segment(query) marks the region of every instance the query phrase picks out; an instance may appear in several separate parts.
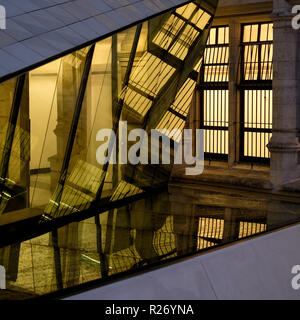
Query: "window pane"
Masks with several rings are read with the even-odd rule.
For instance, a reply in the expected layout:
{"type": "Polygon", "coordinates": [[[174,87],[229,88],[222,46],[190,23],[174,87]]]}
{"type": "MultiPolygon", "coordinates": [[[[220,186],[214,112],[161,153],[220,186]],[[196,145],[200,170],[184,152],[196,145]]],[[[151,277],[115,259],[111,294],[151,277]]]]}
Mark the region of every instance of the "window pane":
{"type": "MultiPolygon", "coordinates": [[[[36,122],[41,117],[40,123],[47,123],[46,129],[43,136],[38,138],[37,143],[42,143],[41,155],[37,154],[33,159],[32,164],[33,174],[31,178],[31,206],[44,206],[49,202],[50,198],[55,201],[54,193],[61,171],[74,112],[86,56],[88,48],[86,48],[69,55],[54,63],[42,68],[41,70],[36,70],[31,73],[30,84],[32,96],[30,102],[31,117],[36,122]],[[41,100],[41,94],[47,98],[45,119],[39,115],[39,107],[41,100]],[[41,78],[42,74],[44,79],[40,88],[35,79],[41,78]]],[[[37,135],[39,130],[38,124],[34,124],[33,129],[37,135]]]]}
{"type": "Polygon", "coordinates": [[[202,126],[205,131],[205,152],[210,158],[228,154],[228,93],[229,69],[229,47],[228,43],[229,27],[220,26],[211,28],[210,35],[213,37],[217,36],[216,43],[213,45],[207,44],[204,56],[204,74],[201,92],[202,99],[200,107],[203,108],[203,115],[202,126]],[[222,85],[223,87],[217,88],[222,85]]]}
{"type": "Polygon", "coordinates": [[[250,44],[242,44],[244,52],[242,59],[243,68],[242,81],[243,83],[253,87],[253,90],[242,90],[243,99],[242,103],[244,110],[244,119],[242,119],[244,130],[244,134],[242,146],[242,156],[249,157],[256,159],[266,159],[270,157],[267,147],[268,142],[272,134],[272,108],[273,104],[272,99],[272,86],[270,82],[273,78],[273,43],[269,42],[273,39],[273,23],[262,23],[258,24],[248,25],[244,26],[244,42],[253,42],[250,44]],[[264,89],[259,90],[259,87],[269,88],[268,90],[264,89]],[[256,35],[258,31],[258,40],[256,35]],[[258,89],[254,90],[255,86],[258,89]]]}
{"type": "Polygon", "coordinates": [[[268,143],[271,136],[272,122],[272,104],[272,90],[246,90],[244,96],[245,115],[244,116],[245,120],[244,125],[245,129],[244,146],[244,155],[250,157],[263,158],[267,158],[270,156],[268,150],[266,146],[268,143]]]}
{"type": "Polygon", "coordinates": [[[243,42],[257,42],[258,40],[258,30],[259,26],[258,24],[254,24],[252,25],[245,25],[244,28],[243,42]]]}

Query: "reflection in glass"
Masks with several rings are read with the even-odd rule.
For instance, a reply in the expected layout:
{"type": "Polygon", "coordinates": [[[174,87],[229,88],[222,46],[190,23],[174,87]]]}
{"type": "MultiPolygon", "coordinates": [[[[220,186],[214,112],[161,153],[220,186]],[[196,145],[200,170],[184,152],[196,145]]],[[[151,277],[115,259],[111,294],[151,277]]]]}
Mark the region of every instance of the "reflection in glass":
{"type": "MultiPolygon", "coordinates": [[[[58,241],[56,242],[47,234],[20,243],[19,262],[18,268],[6,263],[10,277],[7,282],[9,290],[15,293],[17,297],[24,298],[47,293],[98,279],[105,279],[122,272],[139,270],[142,266],[150,266],[155,263],[167,261],[172,258],[188,254],[194,254],[203,250],[258,234],[292,222],[299,221],[300,215],[300,205],[291,200],[274,199],[270,201],[270,197],[257,193],[254,198],[245,196],[238,190],[227,192],[220,187],[197,186],[198,189],[190,189],[178,184],[170,185],[169,191],[153,194],[139,200],[114,209],[115,217],[112,222],[113,232],[108,235],[106,232],[99,234],[98,226],[93,218],[84,219],[79,222],[71,223],[57,231],[58,241]]],[[[0,262],[8,261],[9,251],[14,249],[8,247],[1,249],[0,262]]],[[[108,213],[104,211],[100,216],[100,222],[104,224],[108,213]]]]}
{"type": "MultiPolygon", "coordinates": [[[[154,128],[183,129],[188,116],[202,60],[203,45],[206,41],[213,14],[202,9],[198,3],[191,3],[172,12],[158,17],[42,66],[16,79],[0,84],[0,99],[2,128],[0,132],[2,158],[0,227],[10,236],[14,232],[9,223],[13,220],[22,231],[16,235],[29,240],[14,243],[10,237],[6,242],[14,244],[0,248],[0,264],[7,268],[10,291],[27,296],[33,296],[80,284],[94,279],[105,278],[122,271],[135,270],[141,266],[176,256],[183,248],[177,249],[182,240],[191,237],[176,231],[175,225],[180,229],[177,218],[172,216],[168,193],[154,193],[156,187],[166,186],[170,179],[171,165],[141,166],[98,164],[95,153],[103,141],[96,141],[97,132],[102,129],[113,129],[117,134],[119,121],[127,121],[129,130],[140,127],[149,130],[154,128]],[[33,237],[31,228],[35,229],[33,237]]],[[[189,250],[197,247],[194,234],[192,244],[183,240],[189,250]]],[[[226,34],[220,30],[219,41],[226,41],[226,34]]],[[[180,135],[171,138],[175,141],[180,141],[180,135]]],[[[197,230],[197,222],[192,229],[197,230]]]]}

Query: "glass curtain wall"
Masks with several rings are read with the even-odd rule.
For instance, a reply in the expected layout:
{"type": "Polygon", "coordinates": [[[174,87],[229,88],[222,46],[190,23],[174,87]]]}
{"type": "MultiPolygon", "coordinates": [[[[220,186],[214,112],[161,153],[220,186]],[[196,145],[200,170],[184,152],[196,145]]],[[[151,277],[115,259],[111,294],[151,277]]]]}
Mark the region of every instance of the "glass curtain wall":
{"type": "MultiPolygon", "coordinates": [[[[9,217],[16,221],[38,216],[41,228],[60,218],[72,217],[84,212],[92,212],[93,218],[73,223],[17,245],[0,249],[1,264],[5,265],[10,276],[11,285],[39,294],[114,274],[147,262],[150,258],[155,260],[164,259],[173,255],[176,245],[174,236],[171,232],[173,220],[170,214],[167,194],[130,204],[127,198],[148,192],[153,188],[165,186],[169,180],[171,166],[153,165],[99,164],[96,157],[98,148],[113,144],[118,155],[118,141],[109,136],[103,141],[97,141],[97,135],[100,129],[111,129],[118,134],[120,121],[127,121],[127,133],[133,128],[152,129],[183,129],[189,110],[203,54],[214,12],[216,6],[202,6],[196,1],[63,57],[17,78],[0,84],[2,123],[0,135],[2,148],[0,220],[9,217]],[[104,207],[109,203],[115,203],[116,208],[108,211],[104,207]]],[[[171,136],[174,142],[180,141],[180,136],[171,136]]],[[[107,160],[115,155],[106,151],[107,160]]]]}

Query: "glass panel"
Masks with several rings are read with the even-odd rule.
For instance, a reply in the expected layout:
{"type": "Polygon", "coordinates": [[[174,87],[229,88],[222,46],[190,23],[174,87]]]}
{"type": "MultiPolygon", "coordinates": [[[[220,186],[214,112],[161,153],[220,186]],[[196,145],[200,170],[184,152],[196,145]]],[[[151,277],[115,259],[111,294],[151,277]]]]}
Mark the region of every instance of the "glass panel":
{"type": "Polygon", "coordinates": [[[55,154],[57,149],[57,144],[55,132],[56,123],[54,119],[57,119],[57,87],[58,75],[60,71],[62,59],[57,60],[30,72],[29,77],[29,97],[30,109],[31,131],[31,155],[30,168],[33,172],[37,172],[40,169],[50,169],[50,163],[49,158],[55,154]],[[44,157],[41,159],[43,149],[43,145],[47,130],[48,130],[49,141],[51,140],[49,147],[44,150],[44,157]],[[52,107],[54,113],[52,122],[49,121],[49,117],[52,107]]]}
{"type": "Polygon", "coordinates": [[[255,45],[251,45],[249,46],[245,46],[244,49],[244,79],[247,80],[257,80],[259,73],[258,67],[259,55],[259,46],[255,45]]]}
{"type": "Polygon", "coordinates": [[[260,37],[260,41],[273,41],[273,23],[269,23],[267,24],[261,24],[261,30],[260,37]]]}
{"type": "Polygon", "coordinates": [[[194,3],[191,3],[187,5],[179,8],[176,11],[176,13],[183,16],[187,20],[191,18],[194,13],[198,8],[194,3]]]}
{"type": "Polygon", "coordinates": [[[251,128],[272,129],[272,90],[245,90],[245,128],[251,128]]]}
{"type": "Polygon", "coordinates": [[[273,44],[267,44],[261,46],[261,79],[264,80],[272,80],[273,78],[273,44]]]}
{"type": "MultiPolygon", "coordinates": [[[[244,69],[243,80],[272,80],[273,76],[273,44],[269,41],[273,41],[273,24],[269,23],[267,24],[262,24],[258,25],[259,40],[262,43],[258,44],[255,44],[258,40],[251,40],[253,44],[247,45],[243,45],[244,51],[244,55],[243,59],[244,69]]],[[[250,42],[250,41],[247,35],[249,30],[251,31],[252,25],[244,26],[244,42],[250,42]]],[[[257,25],[254,25],[255,29],[257,25]]]]}
{"type": "Polygon", "coordinates": [[[245,132],[244,141],[245,148],[244,146],[245,153],[244,155],[248,157],[261,158],[270,158],[270,153],[267,147],[267,145],[272,135],[271,133],[265,132],[245,132]]]}
{"type": "Polygon", "coordinates": [[[209,22],[211,18],[211,14],[210,16],[207,12],[203,12],[203,13],[199,19],[196,23],[196,25],[199,29],[203,30],[207,25],[209,22]]]}
{"type": "Polygon", "coordinates": [[[216,40],[217,28],[211,28],[209,35],[209,36],[208,40],[207,45],[212,45],[216,44],[216,40]]]}
{"type": "MultiPolygon", "coordinates": [[[[55,190],[61,171],[73,115],[77,98],[88,47],[69,55],[60,60],[34,71],[30,75],[30,86],[31,94],[30,106],[32,121],[34,121],[33,129],[33,133],[44,132],[44,136],[38,138],[37,143],[42,144],[41,153],[37,148],[37,153],[32,159],[32,164],[33,174],[31,178],[31,207],[38,207],[45,206],[49,201],[51,197],[54,202],[56,197],[52,195],[55,190]],[[43,92],[43,97],[48,98],[45,104],[45,112],[48,111],[45,118],[39,116],[40,102],[44,100],[41,100],[40,96],[43,92]],[[37,85],[36,79],[40,80],[44,76],[43,86],[37,88],[40,82],[37,85]],[[41,125],[47,123],[46,130],[38,128],[39,117],[41,125]]],[[[34,135],[32,139],[36,139],[34,135]]]]}
{"type": "Polygon", "coordinates": [[[259,25],[257,24],[253,24],[251,25],[245,25],[244,28],[243,42],[257,42],[258,40],[258,33],[259,25]]]}

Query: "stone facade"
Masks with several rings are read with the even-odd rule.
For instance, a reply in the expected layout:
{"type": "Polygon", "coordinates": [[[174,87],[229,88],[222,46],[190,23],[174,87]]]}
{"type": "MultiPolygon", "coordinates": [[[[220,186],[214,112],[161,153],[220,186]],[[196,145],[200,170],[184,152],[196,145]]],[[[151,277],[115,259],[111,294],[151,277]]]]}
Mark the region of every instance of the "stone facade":
{"type": "MultiPolygon", "coordinates": [[[[300,108],[299,104],[298,83],[300,75],[297,66],[299,59],[299,42],[300,32],[292,29],[291,20],[293,16],[292,11],[292,1],[280,0],[269,1],[247,0],[232,0],[228,1],[220,0],[214,25],[229,25],[229,39],[230,52],[229,73],[229,149],[228,162],[212,161],[207,161],[203,175],[197,178],[199,181],[225,183],[237,185],[244,185],[273,190],[287,189],[296,191],[300,189],[300,178],[299,153],[300,149],[299,138],[299,129],[300,123],[299,112],[300,108]],[[273,22],[274,28],[274,53],[273,62],[274,66],[273,83],[273,134],[268,146],[271,156],[270,165],[248,164],[239,160],[240,149],[239,151],[240,128],[239,110],[240,100],[238,86],[238,66],[240,57],[241,23],[273,22]]],[[[175,177],[183,178],[182,171],[177,168],[173,171],[175,177]]],[[[199,108],[195,98],[193,108],[199,108]]],[[[192,111],[191,117],[197,113],[192,111]]],[[[190,123],[194,123],[193,119],[189,119],[190,123]]]]}

